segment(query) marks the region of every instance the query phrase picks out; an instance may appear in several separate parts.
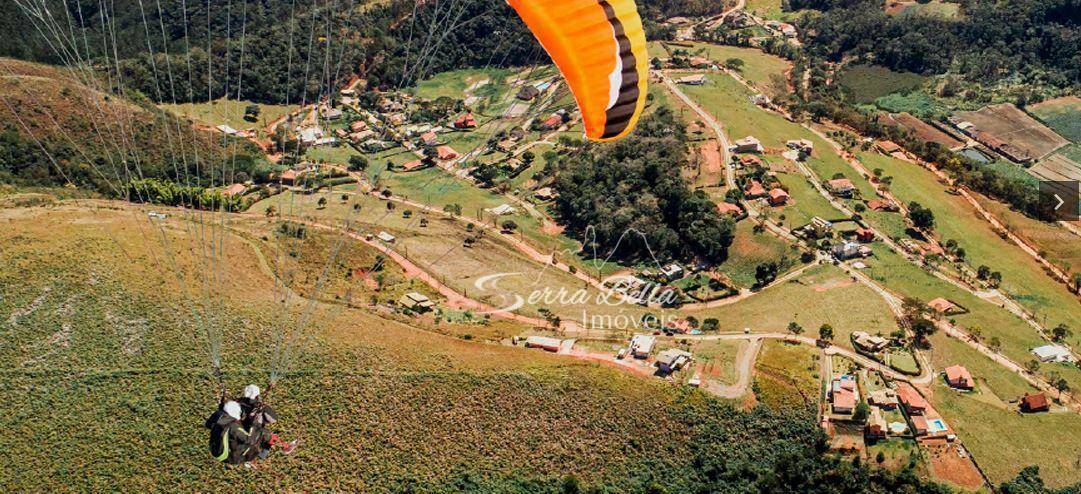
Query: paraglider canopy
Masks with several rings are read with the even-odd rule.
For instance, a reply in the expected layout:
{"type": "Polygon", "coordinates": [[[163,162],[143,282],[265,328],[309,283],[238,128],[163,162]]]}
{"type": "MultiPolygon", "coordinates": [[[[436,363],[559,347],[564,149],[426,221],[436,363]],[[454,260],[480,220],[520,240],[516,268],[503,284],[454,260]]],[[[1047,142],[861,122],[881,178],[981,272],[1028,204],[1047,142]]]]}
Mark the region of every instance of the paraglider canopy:
{"type": "Polygon", "coordinates": [[[643,109],[647,91],[648,57],[642,24],[634,0],[508,0],[545,49],[569,84],[581,111],[587,138],[597,141],[609,141],[619,139],[632,131],[643,109]]]}

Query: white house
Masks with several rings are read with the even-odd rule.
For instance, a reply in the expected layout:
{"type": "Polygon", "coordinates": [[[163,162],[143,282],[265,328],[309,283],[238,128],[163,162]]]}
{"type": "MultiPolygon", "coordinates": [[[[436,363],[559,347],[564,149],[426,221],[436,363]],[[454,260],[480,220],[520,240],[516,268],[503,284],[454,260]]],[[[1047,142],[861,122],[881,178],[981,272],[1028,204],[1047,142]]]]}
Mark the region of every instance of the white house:
{"type": "Polygon", "coordinates": [[[764,151],[764,149],[759,140],[752,136],[748,136],[746,137],[735,141],[734,145],[731,149],[732,152],[741,153],[760,153],[764,151]]]}
{"type": "Polygon", "coordinates": [[[515,208],[505,203],[493,208],[485,209],[490,213],[498,215],[505,215],[512,214],[516,212],[515,208]]]}
{"type": "Polygon", "coordinates": [[[655,344],[656,339],[654,336],[645,334],[637,334],[632,337],[630,345],[630,352],[635,358],[644,359],[650,355],[655,344]]]}
{"type": "Polygon", "coordinates": [[[524,345],[528,348],[540,348],[552,352],[558,352],[562,343],[562,340],[555,338],[539,336],[528,336],[524,345]]]}
{"type": "Polygon", "coordinates": [[[377,234],[377,238],[385,242],[389,243],[393,243],[397,240],[395,236],[385,231],[381,231],[377,234]]]}
{"type": "Polygon", "coordinates": [[[1073,357],[1067,348],[1057,345],[1047,345],[1031,349],[1032,353],[1036,355],[1039,360],[1043,362],[1069,362],[1073,360],[1073,357]]]}
{"type": "Polygon", "coordinates": [[[670,280],[674,280],[682,278],[684,273],[684,269],[679,265],[675,263],[670,264],[665,266],[661,269],[661,274],[666,278],[670,280]]]}

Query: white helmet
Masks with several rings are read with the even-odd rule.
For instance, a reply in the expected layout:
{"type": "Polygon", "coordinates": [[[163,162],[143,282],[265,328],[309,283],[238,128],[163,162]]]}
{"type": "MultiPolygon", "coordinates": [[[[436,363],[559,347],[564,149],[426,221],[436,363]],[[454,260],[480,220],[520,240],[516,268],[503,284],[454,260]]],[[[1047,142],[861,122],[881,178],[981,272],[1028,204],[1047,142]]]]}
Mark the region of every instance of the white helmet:
{"type": "Polygon", "coordinates": [[[234,419],[240,420],[241,415],[242,411],[240,405],[235,401],[229,401],[224,405],[223,409],[225,413],[234,419]]]}
{"type": "Polygon", "coordinates": [[[243,397],[253,400],[257,398],[260,394],[260,389],[257,385],[253,384],[249,384],[244,388],[243,393],[243,397]]]}

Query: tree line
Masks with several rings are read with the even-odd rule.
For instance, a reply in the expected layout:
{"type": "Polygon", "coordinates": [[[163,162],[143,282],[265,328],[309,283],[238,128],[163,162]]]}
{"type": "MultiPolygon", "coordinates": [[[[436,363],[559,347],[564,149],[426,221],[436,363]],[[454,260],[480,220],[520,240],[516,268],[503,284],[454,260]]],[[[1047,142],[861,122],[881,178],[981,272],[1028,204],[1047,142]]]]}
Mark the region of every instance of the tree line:
{"type": "Polygon", "coordinates": [[[809,51],[815,56],[836,62],[849,57],[860,57],[895,70],[929,74],[941,74],[949,71],[962,74],[971,80],[986,83],[1009,77],[1023,81],[1065,87],[1081,84],[1081,4],[1076,0],[1036,0],[1021,2],[992,2],[981,0],[964,0],[960,2],[962,16],[954,20],[933,15],[892,15],[884,13],[883,2],[874,0],[787,0],[791,10],[814,9],[822,14],[801,17],[800,26],[805,39],[809,51]]]}

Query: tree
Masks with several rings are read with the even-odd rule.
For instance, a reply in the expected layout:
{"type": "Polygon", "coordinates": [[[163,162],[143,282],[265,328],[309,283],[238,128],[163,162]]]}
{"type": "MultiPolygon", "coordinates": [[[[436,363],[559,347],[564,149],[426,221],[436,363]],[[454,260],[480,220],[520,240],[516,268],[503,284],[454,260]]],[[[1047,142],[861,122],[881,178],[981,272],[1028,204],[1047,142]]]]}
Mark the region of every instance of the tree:
{"type": "Polygon", "coordinates": [[[935,324],[930,320],[922,317],[911,321],[911,328],[918,341],[926,341],[926,338],[933,334],[937,328],[935,324]]]}
{"type": "Polygon", "coordinates": [[[1039,360],[1035,359],[1032,359],[1025,363],[1025,369],[1029,372],[1034,374],[1038,372],[1041,364],[1039,360]]]}
{"type": "Polygon", "coordinates": [[[758,286],[764,286],[773,281],[777,276],[779,269],[778,263],[774,261],[767,261],[756,266],[755,278],[758,286]]]}
{"type": "Polygon", "coordinates": [[[702,321],[701,328],[700,328],[703,332],[714,331],[718,328],[719,324],[719,320],[715,318],[707,318],[702,321]]]}
{"type": "Polygon", "coordinates": [[[861,423],[865,422],[869,414],[870,409],[866,402],[861,401],[856,407],[854,411],[852,419],[857,423],[861,423]]]}
{"type": "Polygon", "coordinates": [[[739,58],[733,57],[725,60],[725,67],[731,70],[737,71],[741,71],[745,64],[745,62],[739,58]]]}
{"type": "Polygon", "coordinates": [[[277,209],[274,205],[270,205],[268,206],[267,206],[264,212],[266,217],[271,217],[276,215],[277,213],[277,209]]]}
{"type": "Polygon", "coordinates": [[[984,265],[980,265],[977,269],[977,278],[981,280],[986,280],[990,276],[991,270],[988,266],[984,265]]]}
{"type": "Polygon", "coordinates": [[[794,335],[800,335],[805,329],[795,321],[791,321],[787,326],[787,330],[794,335]]]}
{"type": "Polygon", "coordinates": [[[369,165],[368,159],[363,156],[358,155],[354,155],[349,157],[348,162],[348,170],[353,171],[362,171],[366,170],[369,165]]]}
{"type": "Polygon", "coordinates": [[[317,204],[320,209],[324,208],[327,204],[327,200],[325,196],[324,197],[320,197],[317,202],[317,204]]]}
{"type": "Polygon", "coordinates": [[[535,153],[527,150],[520,155],[522,162],[528,165],[532,163],[535,159],[535,153]]]}
{"type": "Polygon", "coordinates": [[[512,220],[505,220],[501,225],[503,230],[507,232],[512,232],[517,229],[518,225],[512,220]]]}
{"type": "MultiPolygon", "coordinates": [[[[443,211],[453,216],[460,216],[462,213],[462,208],[459,204],[455,203],[451,203],[444,206],[443,211]]],[[[467,227],[472,226],[471,222],[467,227]]]]}
{"type": "Polygon", "coordinates": [[[1058,343],[1063,341],[1067,339],[1073,335],[1072,331],[1069,328],[1065,323],[1061,323],[1054,327],[1051,331],[1053,341],[1058,343]]]}
{"type": "Polygon", "coordinates": [[[829,324],[822,324],[819,329],[819,339],[825,341],[830,341],[835,337],[834,328],[829,324]]]}
{"type": "Polygon", "coordinates": [[[1077,272],[1072,274],[1071,278],[1075,293],[1076,292],[1081,292],[1081,272],[1077,272]]]}
{"type": "Polygon", "coordinates": [[[481,163],[472,170],[471,175],[484,187],[490,187],[494,185],[494,182],[498,175],[499,169],[497,165],[490,163],[481,163]]]}
{"type": "Polygon", "coordinates": [[[917,202],[913,201],[909,205],[909,216],[915,227],[925,230],[930,230],[934,228],[934,223],[935,221],[933,212],[917,202]]]}
{"type": "Polygon", "coordinates": [[[561,494],[578,494],[582,491],[578,479],[573,475],[568,475],[563,479],[560,490],[561,494]]]}
{"type": "Polygon", "coordinates": [[[250,122],[255,122],[260,114],[261,110],[259,106],[255,104],[252,104],[245,107],[243,119],[250,122]]]}
{"type": "Polygon", "coordinates": [[[342,193],[344,194],[341,194],[340,199],[343,203],[348,201],[349,200],[349,196],[350,195],[342,193]]]}

